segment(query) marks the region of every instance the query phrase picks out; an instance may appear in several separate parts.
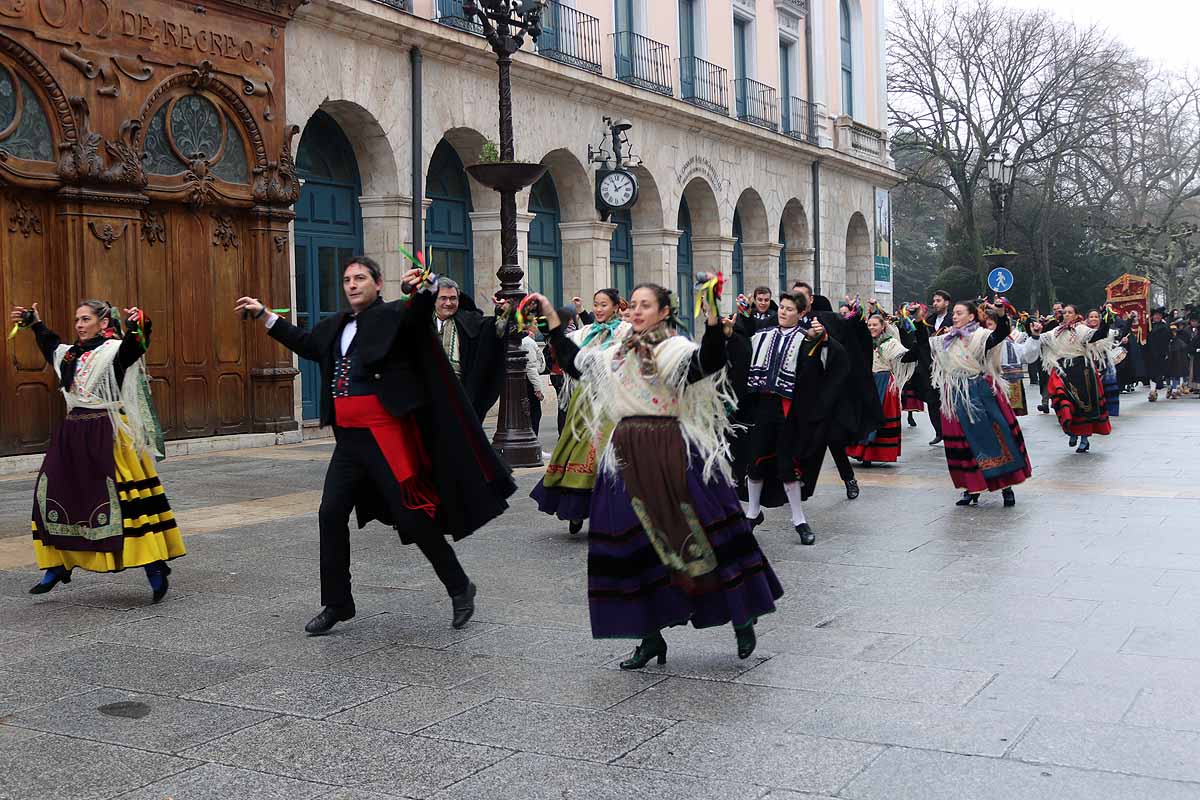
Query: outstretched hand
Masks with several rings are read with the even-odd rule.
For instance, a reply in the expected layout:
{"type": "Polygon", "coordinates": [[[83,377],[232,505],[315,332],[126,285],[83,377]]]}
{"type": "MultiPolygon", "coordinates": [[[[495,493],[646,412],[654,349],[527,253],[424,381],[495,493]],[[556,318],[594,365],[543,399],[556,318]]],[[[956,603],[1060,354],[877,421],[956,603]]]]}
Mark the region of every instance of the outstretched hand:
{"type": "Polygon", "coordinates": [[[531,305],[536,305],[540,307],[541,313],[546,318],[548,326],[551,331],[557,328],[561,325],[561,320],[553,304],[548,298],[541,294],[537,293],[532,293],[527,296],[526,301],[531,305]]]}
{"type": "Polygon", "coordinates": [[[264,304],[255,298],[247,297],[242,297],[237,300],[234,311],[238,314],[246,315],[252,318],[258,318],[265,310],[264,304]]]}

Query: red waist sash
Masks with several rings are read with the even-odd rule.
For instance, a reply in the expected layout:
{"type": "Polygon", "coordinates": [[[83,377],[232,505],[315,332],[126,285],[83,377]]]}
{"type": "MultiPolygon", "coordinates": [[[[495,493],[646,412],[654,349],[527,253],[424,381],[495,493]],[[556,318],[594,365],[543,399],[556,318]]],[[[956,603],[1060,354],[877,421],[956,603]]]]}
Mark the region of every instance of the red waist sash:
{"type": "Polygon", "coordinates": [[[345,428],[365,428],[370,430],[400,487],[405,508],[425,512],[431,519],[435,516],[439,500],[438,494],[429,477],[431,463],[415,420],[409,415],[398,418],[386,410],[375,395],[335,397],[336,425],[345,428]]]}

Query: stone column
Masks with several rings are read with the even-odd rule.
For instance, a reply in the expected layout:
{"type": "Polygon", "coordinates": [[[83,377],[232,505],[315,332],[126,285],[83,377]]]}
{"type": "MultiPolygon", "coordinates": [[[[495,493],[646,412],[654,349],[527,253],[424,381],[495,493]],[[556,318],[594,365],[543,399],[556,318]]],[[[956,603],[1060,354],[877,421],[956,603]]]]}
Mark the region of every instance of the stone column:
{"type": "Polygon", "coordinates": [[[576,295],[584,300],[585,307],[590,305],[590,301],[596,291],[613,285],[609,259],[611,240],[617,224],[595,221],[585,221],[558,224],[562,243],[563,289],[564,304],[576,295]]]}
{"type": "MultiPolygon", "coordinates": [[[[474,283],[474,298],[477,305],[486,313],[490,313],[492,296],[499,288],[499,280],[496,274],[502,260],[500,233],[500,210],[470,212],[472,228],[474,283]]],[[[522,270],[528,272],[528,233],[534,215],[517,211],[518,262],[522,270]]],[[[527,274],[521,282],[524,287],[528,286],[527,274]]]]}
{"type": "Polygon", "coordinates": [[[756,286],[764,285],[771,288],[773,297],[778,294],[778,277],[779,257],[784,245],[774,242],[751,243],[742,245],[744,286],[747,293],[751,292],[756,286]]]}
{"type": "Polygon", "coordinates": [[[814,276],[814,248],[802,245],[789,245],[786,249],[786,253],[788,284],[786,288],[790,289],[792,284],[798,280],[812,284],[814,276]]]}
{"type": "Polygon", "coordinates": [[[632,241],[635,283],[652,282],[674,290],[678,242],[683,231],[672,229],[635,229],[632,233],[632,241]]]}
{"type": "MultiPolygon", "coordinates": [[[[692,241],[694,274],[705,272],[712,273],[723,272],[728,280],[732,274],[732,259],[736,239],[722,236],[702,237],[693,236],[692,241]]],[[[736,292],[725,291],[721,303],[723,314],[732,312],[736,292]]],[[[753,288],[748,282],[746,288],[753,288]]]]}
{"type": "Polygon", "coordinates": [[[412,197],[405,195],[383,195],[379,196],[363,196],[359,198],[363,227],[364,254],[376,260],[382,266],[384,279],[384,297],[394,299],[400,296],[401,275],[410,268],[410,262],[399,253],[398,247],[402,244],[411,252],[412,232],[412,197]]]}

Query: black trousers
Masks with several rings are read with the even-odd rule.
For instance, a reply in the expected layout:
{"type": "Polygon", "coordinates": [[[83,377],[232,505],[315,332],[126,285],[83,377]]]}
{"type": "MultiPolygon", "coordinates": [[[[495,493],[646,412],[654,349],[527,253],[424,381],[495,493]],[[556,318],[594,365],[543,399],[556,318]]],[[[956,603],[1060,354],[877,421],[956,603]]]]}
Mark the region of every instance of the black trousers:
{"type": "Polygon", "coordinates": [[[542,413],[542,405],[535,395],[535,389],[532,383],[527,379],[526,383],[527,395],[529,402],[531,426],[536,437],[540,432],[540,424],[542,413]]]}
{"type": "MultiPolygon", "coordinates": [[[[399,502],[398,485],[385,458],[368,429],[335,428],[336,446],[327,471],[319,513],[321,605],[340,607],[353,606],[351,586],[349,518],[354,508],[355,496],[360,490],[370,488],[386,502],[399,502]]],[[[447,538],[441,534],[429,533],[418,538],[416,543],[451,596],[463,593],[468,588],[469,580],[447,538]]]]}
{"type": "Polygon", "coordinates": [[[556,397],[559,401],[557,404],[557,433],[561,436],[563,430],[565,426],[566,416],[566,411],[564,405],[561,401],[561,396],[565,382],[562,375],[551,374],[550,381],[556,392],[556,397]]]}
{"type": "Polygon", "coordinates": [[[840,478],[844,481],[855,480],[855,475],[854,471],[846,452],[846,447],[845,443],[840,443],[828,442],[828,449],[837,468],[840,478]]]}

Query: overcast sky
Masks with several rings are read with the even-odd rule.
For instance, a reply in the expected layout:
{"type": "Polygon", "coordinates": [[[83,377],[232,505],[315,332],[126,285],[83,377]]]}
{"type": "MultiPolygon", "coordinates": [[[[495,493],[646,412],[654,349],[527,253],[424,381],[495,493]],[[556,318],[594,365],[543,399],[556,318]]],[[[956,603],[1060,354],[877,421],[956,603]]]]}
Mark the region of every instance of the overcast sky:
{"type": "Polygon", "coordinates": [[[1072,0],[998,0],[1003,4],[1015,7],[1047,9],[1062,17],[1081,24],[1098,23],[1147,58],[1159,61],[1175,69],[1200,69],[1200,45],[1197,40],[1200,29],[1200,3],[1193,0],[1072,0]]]}

